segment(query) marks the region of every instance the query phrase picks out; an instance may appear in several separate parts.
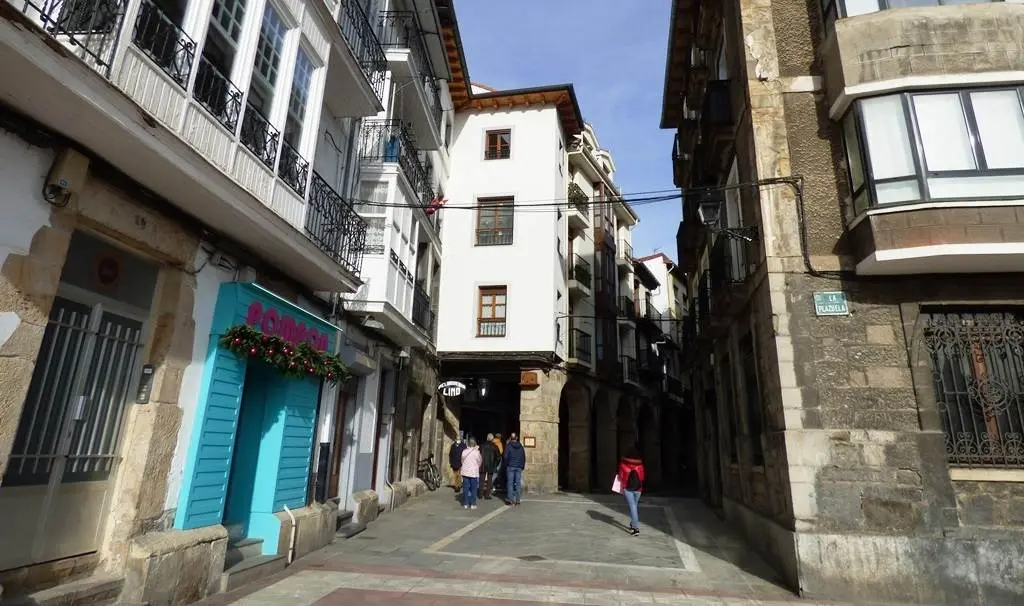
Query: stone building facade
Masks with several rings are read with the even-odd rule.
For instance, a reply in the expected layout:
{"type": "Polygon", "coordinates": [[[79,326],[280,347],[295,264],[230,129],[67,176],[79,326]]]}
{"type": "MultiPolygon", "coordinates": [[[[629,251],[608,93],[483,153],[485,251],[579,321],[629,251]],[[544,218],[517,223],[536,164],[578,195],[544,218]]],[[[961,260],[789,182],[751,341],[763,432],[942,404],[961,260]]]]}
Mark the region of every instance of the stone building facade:
{"type": "Polygon", "coordinates": [[[744,530],[749,542],[773,563],[792,588],[808,596],[956,604],[1017,603],[1023,593],[1021,560],[1024,538],[1021,311],[1020,193],[1024,183],[1024,155],[1000,150],[1024,146],[1020,109],[1022,5],[995,3],[876,10],[850,17],[845,2],[792,0],[708,2],[676,0],[673,10],[662,126],[678,131],[673,154],[676,185],[687,189],[679,235],[680,262],[692,280],[688,358],[693,365],[702,495],[744,530]],[[957,159],[942,154],[960,146],[959,134],[966,143],[957,159]]]}

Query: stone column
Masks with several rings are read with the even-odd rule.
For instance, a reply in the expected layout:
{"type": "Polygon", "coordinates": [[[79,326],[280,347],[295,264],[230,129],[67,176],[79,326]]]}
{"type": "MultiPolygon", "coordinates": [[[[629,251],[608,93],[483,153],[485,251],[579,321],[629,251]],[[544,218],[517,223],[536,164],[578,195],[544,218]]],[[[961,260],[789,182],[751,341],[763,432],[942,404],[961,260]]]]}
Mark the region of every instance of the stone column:
{"type": "Polygon", "coordinates": [[[536,447],[526,448],[527,466],[523,481],[526,492],[555,492],[558,487],[558,456],[559,452],[558,437],[559,407],[561,392],[567,379],[566,372],[554,369],[548,371],[540,370],[529,371],[537,374],[538,386],[521,388],[520,399],[520,439],[529,437],[535,439],[536,447]]]}
{"type": "Polygon", "coordinates": [[[597,453],[597,485],[591,488],[599,492],[605,492],[610,491],[617,468],[617,428],[615,410],[615,406],[618,400],[618,394],[610,395],[606,393],[598,396],[594,404],[594,417],[592,421],[596,423],[597,453]]]}

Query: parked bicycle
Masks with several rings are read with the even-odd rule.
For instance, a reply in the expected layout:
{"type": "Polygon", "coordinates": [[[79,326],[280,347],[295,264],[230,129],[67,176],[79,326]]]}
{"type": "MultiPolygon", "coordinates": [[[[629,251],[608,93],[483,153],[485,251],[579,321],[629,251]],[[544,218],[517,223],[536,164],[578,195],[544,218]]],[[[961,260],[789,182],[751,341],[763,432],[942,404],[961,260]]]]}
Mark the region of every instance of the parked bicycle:
{"type": "Polygon", "coordinates": [[[440,470],[433,462],[434,457],[431,453],[426,459],[419,461],[417,471],[417,475],[425,484],[429,491],[436,491],[441,485],[443,480],[440,470]]]}

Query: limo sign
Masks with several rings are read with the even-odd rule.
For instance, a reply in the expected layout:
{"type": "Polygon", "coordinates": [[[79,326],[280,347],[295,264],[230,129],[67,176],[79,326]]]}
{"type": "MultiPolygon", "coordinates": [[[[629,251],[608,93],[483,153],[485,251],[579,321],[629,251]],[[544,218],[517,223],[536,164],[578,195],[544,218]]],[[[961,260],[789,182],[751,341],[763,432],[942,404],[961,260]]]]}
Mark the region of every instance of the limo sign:
{"type": "Polygon", "coordinates": [[[445,397],[458,397],[466,390],[466,386],[462,383],[457,381],[447,381],[442,383],[438,387],[438,391],[445,397]]]}

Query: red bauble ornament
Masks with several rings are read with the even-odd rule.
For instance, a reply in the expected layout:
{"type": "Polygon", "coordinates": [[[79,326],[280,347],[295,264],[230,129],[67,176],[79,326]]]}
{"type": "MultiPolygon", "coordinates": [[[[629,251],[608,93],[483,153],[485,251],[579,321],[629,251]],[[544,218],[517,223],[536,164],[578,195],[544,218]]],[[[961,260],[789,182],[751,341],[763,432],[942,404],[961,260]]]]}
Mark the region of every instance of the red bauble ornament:
{"type": "Polygon", "coordinates": [[[236,346],[237,345],[241,343],[241,339],[237,337],[233,339],[233,342],[236,346]]]}

